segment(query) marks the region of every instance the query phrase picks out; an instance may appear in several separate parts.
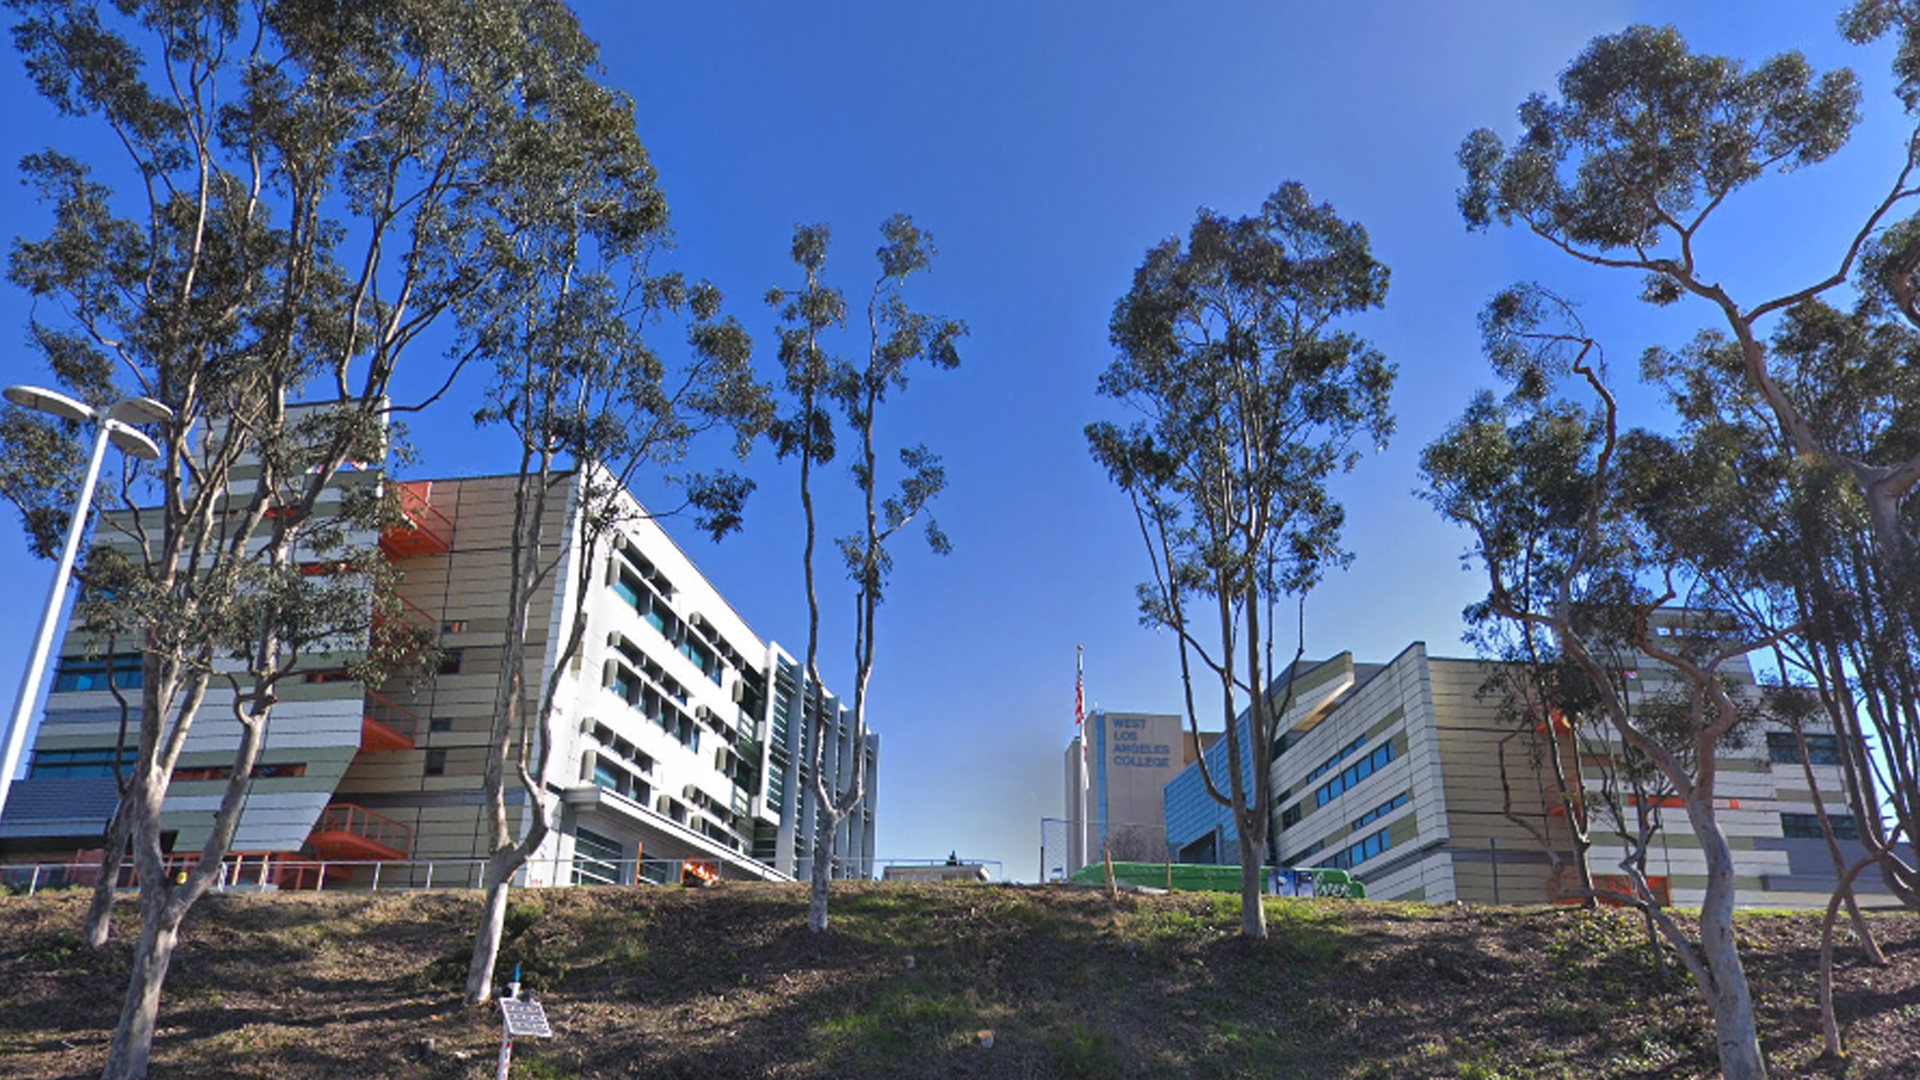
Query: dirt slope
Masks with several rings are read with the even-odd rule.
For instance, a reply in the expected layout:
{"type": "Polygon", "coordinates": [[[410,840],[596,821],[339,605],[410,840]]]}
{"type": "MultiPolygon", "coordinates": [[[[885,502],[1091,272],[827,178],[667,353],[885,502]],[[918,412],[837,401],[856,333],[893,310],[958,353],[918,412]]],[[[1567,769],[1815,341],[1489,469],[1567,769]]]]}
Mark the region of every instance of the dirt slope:
{"type": "MultiPolygon", "coordinates": [[[[706,890],[575,889],[522,894],[511,944],[558,1037],[517,1047],[515,1076],[536,1078],[811,1077],[1077,1077],[1552,1078],[1705,1077],[1713,1074],[1712,1039],[1684,976],[1656,972],[1637,921],[1621,914],[1272,900],[1270,942],[1239,941],[1234,899],[1200,894],[1107,898],[1095,890],[1002,886],[851,886],[834,897],[834,930],[821,942],[805,933],[802,887],[729,884],[706,890]]],[[[304,895],[215,896],[196,910],[172,971],[155,1058],[155,1077],[440,1078],[493,1076],[499,1013],[459,1006],[460,945],[478,907],[471,894],[304,895]]],[[[1891,964],[1870,970],[1847,954],[1840,1003],[1853,1054],[1844,1069],[1822,1062],[1812,999],[1818,924],[1808,916],[1749,915],[1741,927],[1776,1076],[1843,1075],[1852,1080],[1920,1078],[1920,920],[1903,914],[1874,920],[1891,964]]],[[[85,897],[0,898],[0,1077],[62,1078],[96,1076],[124,984],[132,907],[123,905],[114,945],[97,955],[76,947],[85,897]]]]}

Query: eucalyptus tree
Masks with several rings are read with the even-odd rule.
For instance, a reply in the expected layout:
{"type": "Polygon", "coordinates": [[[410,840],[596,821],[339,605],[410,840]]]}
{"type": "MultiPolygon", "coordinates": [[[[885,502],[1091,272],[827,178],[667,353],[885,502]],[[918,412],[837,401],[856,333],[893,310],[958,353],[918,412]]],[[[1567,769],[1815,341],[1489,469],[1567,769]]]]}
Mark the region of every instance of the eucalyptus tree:
{"type": "Polygon", "coordinates": [[[880,270],[866,301],[865,357],[857,362],[833,357],[823,336],[846,323],[849,310],[843,295],[822,281],[831,232],[824,224],[796,227],[790,253],[805,277],[800,288],[770,290],[767,300],[781,312],[780,355],[787,400],[771,431],[780,456],[798,458],[804,539],[802,573],[808,608],[808,638],[802,683],[797,695],[807,733],[807,775],[817,807],[811,853],[808,926],[817,935],[828,927],[829,891],[840,823],[857,810],[865,796],[866,711],[877,646],[877,616],[894,566],[890,544],[917,519],[923,521],[924,538],[934,554],[947,554],[951,544],[928,510],[946,484],[941,459],[922,443],[900,447],[895,453],[901,471],[890,494],[884,493],[877,421],[890,396],[904,390],[917,367],[951,370],[959,366],[958,339],[968,332],[964,322],[913,310],[906,302],[903,289],[911,275],[930,269],[935,252],[931,236],[905,215],[895,215],[881,224],[882,244],[875,253],[880,270]],[[834,460],[836,413],[855,460],[848,466],[860,507],[858,531],[835,540],[853,590],[852,704],[848,736],[853,763],[844,777],[828,776],[822,768],[826,743],[837,736],[841,718],[828,712],[819,672],[819,600],[815,564],[818,523],[813,470],[834,460]]]}
{"type": "Polygon", "coordinates": [[[1232,219],[1203,208],[1185,240],[1170,238],[1150,249],[1111,317],[1110,336],[1118,355],[1099,380],[1100,392],[1142,415],[1126,427],[1102,420],[1085,428],[1092,454],[1132,501],[1152,574],[1138,589],[1142,624],[1171,631],[1179,655],[1186,714],[1197,739],[1201,712],[1196,693],[1216,691],[1229,775],[1222,781],[1202,755],[1201,772],[1208,795],[1233,813],[1242,871],[1242,933],[1253,938],[1267,934],[1259,892],[1274,808],[1269,770],[1291,695],[1273,701],[1275,606],[1288,597],[1300,602],[1302,626],[1295,661],[1304,653],[1304,598],[1328,568],[1348,563],[1339,541],[1345,510],[1326,488],[1330,479],[1358,463],[1357,438],[1382,445],[1393,429],[1388,399],[1396,370],[1377,349],[1340,326],[1346,318],[1382,305],[1390,274],[1370,252],[1366,231],[1288,182],[1269,196],[1256,216],[1232,219]]]}
{"type": "MultiPolygon", "coordinates": [[[[434,328],[479,317],[463,305],[496,271],[503,249],[487,242],[487,227],[520,210],[536,215],[550,177],[522,156],[527,128],[562,116],[596,116],[602,125],[570,124],[569,160],[586,169],[624,168],[620,130],[631,127],[631,107],[593,82],[596,51],[557,0],[359,0],[331,4],[13,0],[15,42],[35,88],[75,124],[91,123],[105,136],[82,144],[93,160],[50,149],[25,159],[28,184],[53,210],[46,235],[17,241],[9,277],[39,300],[31,331],[54,380],[69,392],[97,404],[131,393],[154,397],[174,410],[153,432],[165,453],[107,494],[108,520],[116,534],[89,558],[88,579],[112,599],[88,617],[110,619],[143,655],[135,744],[116,824],[131,844],[141,892],[128,991],[103,1074],[112,1079],[146,1075],[161,992],[181,924],[194,903],[215,885],[276,700],[276,688],[310,648],[356,641],[367,653],[367,678],[384,661],[382,635],[367,633],[382,594],[370,561],[344,575],[307,575],[300,566],[381,512],[364,490],[338,513],[314,511],[349,463],[380,460],[388,451],[388,397],[403,360],[432,342],[434,328]],[[170,880],[163,863],[159,809],[179,755],[212,688],[231,696],[236,752],[208,840],[180,881],[170,880]],[[333,398],[301,411],[301,399],[333,398]]],[[[33,529],[58,519],[59,488],[72,476],[46,460],[29,471],[62,479],[39,487],[8,485],[33,529]]],[[[7,421],[5,456],[11,462],[77,434],[19,418],[7,421]]],[[[459,354],[422,380],[429,386],[453,375],[459,354]]]]}
{"type": "Polygon", "coordinates": [[[1737,690],[1732,666],[1781,638],[1727,612],[1747,583],[1719,572],[1723,563],[1697,558],[1702,516],[1671,496],[1671,486],[1716,483],[1732,472],[1716,445],[1621,429],[1619,410],[1598,349],[1563,300],[1529,286],[1497,295],[1482,318],[1489,360],[1512,389],[1503,400],[1484,393],[1421,457],[1428,498],[1444,516],[1469,530],[1469,554],[1486,572],[1487,595],[1468,615],[1541,628],[1556,648],[1582,671],[1617,739],[1613,754],[1638,756],[1659,773],[1681,804],[1706,866],[1706,889],[1692,935],[1665,908],[1631,849],[1621,867],[1632,887],[1622,898],[1645,912],[1696,981],[1713,1016],[1722,1071],[1731,1080],[1765,1077],[1749,989],[1734,930],[1735,866],[1715,801],[1721,753],[1750,737],[1761,703],[1737,690]],[[1675,675],[1678,689],[1631,700],[1614,655],[1620,648],[1647,656],[1675,675]]]}
{"type": "MultiPolygon", "coordinates": [[[[1920,871],[1895,848],[1920,825],[1920,671],[1911,659],[1920,643],[1919,440],[1914,434],[1916,395],[1902,364],[1920,320],[1920,220],[1910,215],[1920,188],[1920,120],[1910,128],[1901,162],[1879,197],[1860,207],[1857,227],[1833,238],[1828,262],[1808,268],[1801,284],[1773,295],[1741,296],[1712,257],[1708,222],[1768,173],[1817,166],[1846,144],[1860,115],[1857,79],[1846,69],[1816,75],[1799,52],[1785,52],[1751,68],[1732,58],[1693,53],[1674,30],[1637,27],[1596,40],[1561,73],[1558,100],[1534,94],[1518,110],[1524,134],[1510,147],[1487,129],[1471,133],[1459,151],[1466,178],[1459,204],[1470,228],[1517,224],[1582,264],[1639,274],[1648,303],[1694,302],[1712,314],[1723,332],[1722,371],[1743,387],[1739,409],[1756,408],[1777,434],[1768,450],[1795,487],[1820,498],[1803,498],[1798,534],[1815,547],[1795,555],[1803,604],[1793,637],[1847,750],[1848,768],[1860,784],[1859,824],[1889,884],[1909,906],[1920,904],[1920,871]],[[1869,735],[1878,746],[1878,763],[1863,751],[1869,735]]],[[[1920,117],[1920,6],[1903,0],[1857,0],[1840,24],[1856,43],[1894,35],[1897,93],[1911,117],[1920,117]]],[[[1735,392],[1728,379],[1697,388],[1719,397],[1735,392]]],[[[1703,353],[1676,354],[1701,371],[1703,353]]]]}
{"type": "Polygon", "coordinates": [[[551,739],[588,630],[592,591],[603,582],[605,553],[623,522],[687,510],[716,539],[738,527],[750,483],[734,475],[681,472],[697,437],[719,427],[732,430],[735,451],[743,455],[768,421],[769,392],[753,378],[750,339],[735,319],[721,315],[719,292],[707,283],[688,285],[678,273],[651,274],[648,267],[666,240],[666,212],[626,100],[583,82],[511,127],[524,175],[476,237],[491,271],[460,301],[464,353],[494,372],[476,421],[510,431],[518,450],[508,560],[506,618],[483,780],[487,856],[482,907],[464,993],[470,1005],[490,998],[512,877],[549,837],[555,807],[548,785],[551,739]],[[535,619],[537,602],[563,588],[564,628],[531,683],[528,676],[528,638],[547,632],[535,619]],[[626,492],[640,475],[678,487],[686,499],[681,507],[645,512],[626,492]],[[653,349],[645,331],[660,320],[685,316],[685,357],[674,364],[653,349]],[[509,772],[521,790],[522,820],[509,819],[509,772]]]}
{"type": "MultiPolygon", "coordinates": [[[[1728,584],[1721,604],[1750,627],[1768,628],[1777,639],[1771,656],[1780,681],[1765,696],[1770,716],[1793,729],[1805,782],[1836,879],[1827,917],[1827,939],[1843,906],[1870,963],[1885,963],[1851,885],[1862,871],[1879,864],[1894,892],[1911,903],[1912,867],[1893,846],[1911,826],[1914,747],[1897,742],[1900,727],[1866,721],[1870,706],[1898,701],[1898,686],[1914,684],[1912,647],[1901,619],[1880,617],[1890,590],[1870,585],[1881,567],[1864,532],[1865,508],[1848,478],[1830,463],[1801,460],[1793,453],[1761,398],[1742,377],[1738,349],[1722,335],[1708,331],[1679,351],[1651,350],[1642,371],[1662,386],[1677,423],[1676,445],[1653,474],[1660,478],[1638,496],[1642,514],[1656,521],[1677,552],[1728,584]],[[1839,791],[1822,792],[1805,729],[1825,726],[1834,733],[1833,759],[1843,776],[1839,791]],[[1844,846],[1827,798],[1838,799],[1862,847],[1844,846]],[[1871,751],[1868,734],[1882,745],[1871,751]]],[[[1824,431],[1857,433],[1905,424],[1889,403],[1912,399],[1917,384],[1907,370],[1920,336],[1898,325],[1881,325],[1869,334],[1852,334],[1867,322],[1859,312],[1846,316],[1815,300],[1789,310],[1769,344],[1806,374],[1793,387],[1814,423],[1824,431]]],[[[1837,1056],[1842,1050],[1831,1008],[1831,944],[1823,955],[1821,990],[1828,1048],[1837,1056]]]]}

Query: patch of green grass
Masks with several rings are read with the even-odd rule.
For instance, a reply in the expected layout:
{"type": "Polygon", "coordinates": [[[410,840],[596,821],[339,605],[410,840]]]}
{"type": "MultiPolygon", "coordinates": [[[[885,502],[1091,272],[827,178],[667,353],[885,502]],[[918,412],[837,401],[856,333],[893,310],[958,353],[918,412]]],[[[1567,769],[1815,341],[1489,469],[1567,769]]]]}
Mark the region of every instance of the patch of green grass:
{"type": "MultiPolygon", "coordinates": [[[[496,985],[503,985],[514,977],[517,968],[524,988],[536,991],[553,989],[566,977],[567,967],[553,955],[554,951],[538,928],[544,910],[536,903],[510,901],[504,917],[500,944],[494,968],[496,985]]],[[[443,988],[463,988],[473,957],[473,943],[469,937],[462,945],[440,956],[424,968],[423,976],[428,985],[443,988]]]]}
{"type": "Polygon", "coordinates": [[[919,888],[898,888],[894,890],[867,889],[833,896],[830,909],[830,926],[835,932],[869,944],[898,948],[926,948],[938,943],[939,935],[933,933],[936,913],[943,907],[919,888]]]}
{"type": "Polygon", "coordinates": [[[1174,906],[1144,906],[1134,910],[1126,921],[1146,943],[1162,945],[1215,937],[1237,931],[1240,924],[1239,900],[1236,896],[1225,894],[1185,894],[1188,902],[1174,906]]]}
{"type": "Polygon", "coordinates": [[[1352,943],[1337,912],[1322,903],[1288,899],[1272,899],[1265,904],[1269,939],[1288,954],[1290,962],[1312,974],[1327,974],[1350,954],[1352,943]]]}
{"type": "Polygon", "coordinates": [[[1320,1075],[1320,1070],[1308,1068],[1298,1060],[1293,1045],[1281,1038],[1273,1028],[1230,1021],[1217,1021],[1209,1026],[1202,1063],[1203,1075],[1254,1080],[1289,1080],[1320,1075]]]}
{"type": "Polygon", "coordinates": [[[37,936],[27,954],[34,960],[54,965],[60,965],[78,955],[82,950],[79,934],[71,929],[60,929],[37,936]]]}
{"type": "Polygon", "coordinates": [[[923,983],[904,983],[887,987],[860,1005],[826,1019],[816,1030],[824,1056],[852,1067],[899,1066],[906,1054],[963,1046],[983,1025],[982,1008],[971,992],[960,993],[923,983]]]}
{"type": "Polygon", "coordinates": [[[510,1080],[571,1080],[569,1075],[552,1063],[536,1057],[516,1058],[510,1064],[510,1080]]]}
{"type": "Polygon", "coordinates": [[[1539,1006],[1542,1017],[1563,1028],[1574,1031],[1595,1031],[1603,1027],[1607,1021],[1606,1011],[1596,1001],[1580,997],[1572,997],[1556,992],[1542,999],[1539,1006]]]}
{"type": "Polygon", "coordinates": [[[1125,1071],[1123,1058],[1119,1048],[1105,1032],[1076,1020],[1066,1030],[1056,1033],[1047,1040],[1053,1051],[1060,1075],[1075,1080],[1096,1080],[1123,1075],[1125,1071]]]}
{"type": "Polygon", "coordinates": [[[1631,915],[1613,911],[1573,912],[1557,930],[1546,954],[1561,979],[1573,993],[1588,992],[1598,994],[1601,1000],[1633,1001],[1643,998],[1648,992],[1668,989],[1675,985],[1677,964],[1667,963],[1665,983],[1657,974],[1659,967],[1643,923],[1631,915]]]}

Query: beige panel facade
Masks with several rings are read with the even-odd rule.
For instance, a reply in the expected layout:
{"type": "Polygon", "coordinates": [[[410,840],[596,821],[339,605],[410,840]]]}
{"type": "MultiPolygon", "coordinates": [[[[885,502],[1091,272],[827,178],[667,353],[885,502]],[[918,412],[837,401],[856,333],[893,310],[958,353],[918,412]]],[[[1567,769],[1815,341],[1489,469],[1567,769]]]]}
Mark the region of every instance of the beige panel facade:
{"type": "MultiPolygon", "coordinates": [[[[1590,865],[1596,875],[1616,874],[1627,850],[1620,830],[1635,827],[1635,807],[1624,805],[1625,826],[1607,811],[1602,772],[1620,748],[1598,731],[1576,741],[1570,732],[1520,717],[1488,679],[1497,669],[1483,660],[1432,658],[1417,642],[1387,664],[1354,664],[1347,655],[1307,667],[1295,677],[1302,686],[1314,680],[1339,687],[1335,699],[1315,715],[1309,703],[1288,714],[1283,748],[1272,766],[1277,857],[1286,866],[1335,865],[1357,874],[1375,898],[1540,904],[1566,899],[1572,883],[1574,850],[1563,801],[1592,817],[1590,865]],[[1566,800],[1555,783],[1549,755],[1559,753],[1567,773],[1566,800]]],[[[1822,841],[1807,833],[1813,808],[1801,762],[1783,749],[1783,726],[1761,722],[1742,745],[1724,748],[1717,780],[1716,814],[1735,851],[1740,904],[1799,907],[1825,905],[1835,873],[1822,841]]],[[[1705,891],[1705,864],[1681,808],[1661,805],[1662,825],[1649,849],[1647,873],[1676,905],[1698,904],[1705,891]]],[[[1639,702],[1678,685],[1648,657],[1626,657],[1622,675],[1639,702]]],[[[1830,806],[1844,802],[1841,770],[1817,760],[1812,772],[1830,806]]],[[[1750,671],[1740,664],[1729,672],[1743,694],[1756,693],[1750,671]]],[[[1880,885],[1865,882],[1869,903],[1880,885]]]]}

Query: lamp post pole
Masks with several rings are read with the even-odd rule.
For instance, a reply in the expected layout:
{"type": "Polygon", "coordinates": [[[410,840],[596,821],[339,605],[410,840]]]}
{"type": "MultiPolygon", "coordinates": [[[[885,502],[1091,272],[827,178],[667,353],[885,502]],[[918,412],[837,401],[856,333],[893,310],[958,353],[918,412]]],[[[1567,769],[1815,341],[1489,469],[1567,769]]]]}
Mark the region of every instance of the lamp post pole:
{"type": "Polygon", "coordinates": [[[64,595],[82,537],[107,446],[110,441],[133,455],[154,460],[160,449],[144,435],[127,424],[126,420],[153,421],[171,417],[171,409],[149,399],[135,398],[119,402],[103,416],[90,407],[59,394],[35,388],[15,386],[5,390],[6,398],[18,405],[70,419],[97,420],[98,427],[85,477],[79,491],[63,548],[28,659],[0,753],[0,816],[4,811],[22,752],[34,704],[38,695],[64,595]]]}

